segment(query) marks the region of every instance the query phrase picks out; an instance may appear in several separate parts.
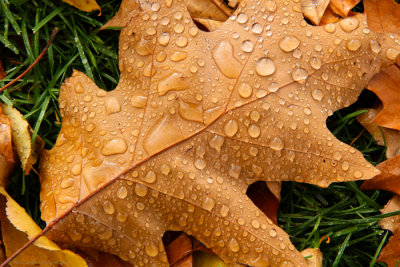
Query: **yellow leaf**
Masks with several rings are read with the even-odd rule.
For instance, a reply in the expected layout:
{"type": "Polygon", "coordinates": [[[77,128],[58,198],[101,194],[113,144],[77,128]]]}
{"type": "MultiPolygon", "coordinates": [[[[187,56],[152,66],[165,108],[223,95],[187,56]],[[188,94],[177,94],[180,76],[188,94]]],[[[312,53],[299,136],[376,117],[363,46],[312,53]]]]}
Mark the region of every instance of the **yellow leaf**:
{"type": "Polygon", "coordinates": [[[61,0],[83,11],[88,12],[96,10],[101,10],[100,7],[95,0],[61,0]]]}

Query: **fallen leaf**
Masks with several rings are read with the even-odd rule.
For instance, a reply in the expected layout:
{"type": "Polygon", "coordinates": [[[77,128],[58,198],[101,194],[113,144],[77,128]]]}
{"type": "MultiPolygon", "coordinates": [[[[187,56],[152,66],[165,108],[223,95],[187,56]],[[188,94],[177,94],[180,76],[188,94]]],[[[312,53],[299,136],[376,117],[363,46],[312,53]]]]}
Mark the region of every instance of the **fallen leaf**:
{"type": "MultiPolygon", "coordinates": [[[[319,25],[325,25],[335,23],[339,21],[340,17],[335,13],[334,13],[330,7],[329,5],[328,7],[325,11],[325,12],[322,17],[320,21],[319,25]]],[[[332,26],[329,25],[328,26],[324,26],[328,28],[332,26]]]]}
{"type": "MultiPolygon", "coordinates": [[[[33,221],[23,208],[18,205],[7,193],[2,186],[0,189],[0,193],[6,200],[1,202],[0,209],[0,213],[2,240],[6,251],[6,255],[9,256],[17,250],[31,238],[41,232],[41,228],[33,221]],[[7,207],[5,210],[5,203],[6,202],[7,207]]],[[[83,259],[69,250],[62,250],[54,243],[46,237],[42,237],[18,256],[11,265],[12,266],[52,266],[56,267],[61,265],[66,266],[87,266],[83,259]]]]}
{"type": "Polygon", "coordinates": [[[71,5],[81,10],[81,11],[90,12],[96,10],[97,10],[101,11],[100,7],[95,0],[84,0],[86,1],[78,0],[62,0],[62,1],[71,5]]]}
{"type": "Polygon", "coordinates": [[[315,25],[320,25],[320,22],[330,2],[330,0],[302,0],[301,2],[302,10],[304,17],[308,19],[315,25]]]}
{"type": "Polygon", "coordinates": [[[233,10],[226,6],[223,1],[219,0],[186,0],[184,1],[191,16],[195,18],[199,18],[210,19],[220,21],[225,21],[233,12],[233,10]]]}
{"type": "Polygon", "coordinates": [[[11,124],[10,120],[3,112],[3,111],[0,105],[0,186],[4,186],[6,183],[8,178],[14,169],[16,164],[15,163],[16,159],[12,144],[11,124]]]}
{"type": "MultiPolygon", "coordinates": [[[[379,220],[379,225],[384,229],[389,230],[393,233],[397,233],[400,228],[400,215],[384,218],[380,221],[379,220]]],[[[400,210],[400,197],[399,195],[395,195],[385,206],[381,211],[383,215],[384,214],[397,211],[400,210]]]]}
{"type": "Polygon", "coordinates": [[[361,0],[330,0],[330,7],[334,13],[335,13],[342,17],[347,17],[349,13],[360,1],[361,0]]]}
{"type": "Polygon", "coordinates": [[[321,251],[317,248],[309,248],[304,250],[300,253],[306,258],[307,267],[322,267],[323,256],[321,251]]]}
{"type": "Polygon", "coordinates": [[[16,149],[22,168],[26,174],[28,174],[37,160],[40,153],[44,146],[44,141],[38,136],[37,136],[33,145],[31,143],[31,136],[32,130],[27,121],[23,118],[22,114],[11,106],[9,106],[0,103],[0,107],[3,111],[6,116],[10,119],[12,134],[12,139],[16,149]]]}
{"type": "Polygon", "coordinates": [[[0,80],[4,79],[6,76],[6,74],[2,65],[2,63],[0,60],[0,80]]]}
{"type": "Polygon", "coordinates": [[[369,28],[375,32],[383,32],[400,33],[400,5],[393,0],[364,0],[363,2],[369,28]]]}
{"type": "Polygon", "coordinates": [[[362,184],[361,189],[371,190],[372,189],[377,189],[390,191],[397,194],[400,194],[400,156],[396,156],[392,158],[381,163],[376,166],[382,173],[378,175],[373,179],[366,181],[362,184]]]}
{"type": "Polygon", "coordinates": [[[365,109],[368,111],[358,116],[357,115],[357,119],[363,126],[373,137],[377,144],[382,145],[386,145],[386,157],[389,159],[397,155],[400,155],[400,131],[378,126],[374,120],[376,116],[381,108],[377,108],[375,109],[365,109]]]}
{"type": "Polygon", "coordinates": [[[272,1],[242,0],[234,15],[213,32],[201,32],[194,24],[183,1],[141,2],[140,8],[125,12],[133,17],[121,31],[119,62],[122,77],[116,89],[109,92],[101,90],[85,75],[77,71],[62,86],[59,99],[63,122],[62,129],[53,150],[43,152],[41,159],[41,207],[43,218],[54,226],[47,235],[57,241],[79,247],[90,247],[113,254],[135,265],[162,266],[168,265],[162,238],[165,231],[183,231],[202,242],[227,263],[240,263],[254,266],[277,265],[306,265],[304,258],[290,242],[288,235],[263,214],[245,194],[248,185],[258,181],[299,181],[326,187],[332,182],[369,179],[379,172],[364,159],[361,153],[337,140],[326,127],[326,120],[333,112],[354,102],[371,77],[383,67],[394,63],[394,59],[386,57],[388,49],[400,49],[398,35],[374,34],[367,29],[365,15],[349,17],[327,27],[314,27],[306,23],[301,12],[301,4],[294,1],[272,1]]]}
{"type": "Polygon", "coordinates": [[[389,128],[400,130],[400,69],[395,65],[393,65],[388,68],[380,72],[371,79],[367,85],[367,89],[371,90],[377,95],[382,102],[383,108],[375,118],[374,121],[379,125],[384,127],[389,128]]]}

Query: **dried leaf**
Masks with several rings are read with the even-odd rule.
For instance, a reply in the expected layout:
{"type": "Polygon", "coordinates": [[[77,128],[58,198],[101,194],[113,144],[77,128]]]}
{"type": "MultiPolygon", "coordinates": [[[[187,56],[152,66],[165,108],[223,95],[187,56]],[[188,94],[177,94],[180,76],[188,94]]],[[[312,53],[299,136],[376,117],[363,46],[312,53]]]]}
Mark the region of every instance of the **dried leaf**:
{"type": "Polygon", "coordinates": [[[90,12],[96,10],[97,10],[101,11],[100,7],[95,0],[84,0],[86,1],[78,0],[62,0],[62,1],[71,5],[81,10],[86,12],[90,12]]]}
{"type": "Polygon", "coordinates": [[[16,159],[12,144],[11,124],[10,120],[3,112],[0,105],[0,186],[5,186],[8,178],[14,169],[15,167],[15,163],[16,159]]]}
{"type": "MultiPolygon", "coordinates": [[[[379,220],[379,225],[384,229],[390,230],[393,233],[397,233],[400,228],[400,215],[384,218],[380,221],[379,220]]],[[[400,210],[400,197],[399,195],[395,195],[386,205],[381,211],[383,215],[384,214],[397,211],[400,210]]]]}
{"type": "Polygon", "coordinates": [[[12,138],[14,144],[20,161],[22,169],[28,174],[36,162],[39,155],[44,146],[44,141],[38,136],[37,136],[33,145],[31,143],[31,133],[32,131],[29,125],[20,112],[12,107],[4,104],[0,104],[0,106],[3,110],[5,115],[9,117],[11,122],[12,138]]]}
{"type": "Polygon", "coordinates": [[[326,24],[330,24],[335,23],[339,21],[340,17],[334,13],[330,7],[329,5],[328,7],[325,11],[325,12],[322,17],[319,24],[320,25],[328,25],[324,27],[328,28],[333,26],[329,25],[326,24]]]}
{"type": "Polygon", "coordinates": [[[0,60],[0,80],[4,79],[6,76],[6,74],[2,65],[2,63],[0,60]]]}
{"type": "Polygon", "coordinates": [[[182,1],[142,1],[140,8],[125,12],[134,16],[121,31],[119,62],[122,77],[116,89],[109,92],[101,90],[85,75],[76,71],[63,85],[60,92],[60,106],[63,117],[62,130],[54,148],[43,153],[41,160],[42,214],[47,223],[60,220],[49,233],[49,237],[72,246],[91,247],[116,255],[133,264],[164,266],[168,265],[162,238],[165,231],[182,231],[195,237],[228,263],[240,263],[256,266],[294,264],[305,267],[306,261],[290,242],[288,235],[263,214],[245,194],[248,185],[258,181],[296,181],[328,186],[331,182],[369,179],[379,172],[364,159],[361,153],[337,140],[326,127],[326,119],[334,111],[354,102],[371,77],[383,67],[395,62],[386,56],[387,49],[399,49],[399,36],[368,33],[365,15],[357,15],[327,27],[313,27],[305,22],[300,10],[302,5],[293,1],[272,1],[242,0],[234,15],[212,33],[199,31],[182,1]],[[371,40],[380,42],[381,50],[370,49],[371,40]],[[298,10],[288,16],[288,10],[298,10]]]}
{"type": "Polygon", "coordinates": [[[383,127],[379,127],[374,120],[380,109],[380,108],[376,109],[367,109],[367,112],[357,116],[357,119],[363,126],[373,137],[379,145],[386,145],[386,157],[389,159],[397,155],[400,155],[400,131],[383,127]]]}
{"type": "Polygon", "coordinates": [[[400,5],[393,0],[363,0],[365,11],[367,15],[368,26],[371,30],[375,32],[383,32],[400,33],[400,5]]]}
{"type": "Polygon", "coordinates": [[[388,267],[397,267],[400,261],[400,245],[399,247],[400,239],[400,232],[398,232],[398,233],[391,237],[388,243],[382,250],[378,259],[378,261],[384,262],[387,263],[388,267]]]}
{"type": "Polygon", "coordinates": [[[400,194],[400,156],[396,156],[392,158],[385,161],[375,166],[382,172],[373,179],[366,181],[362,184],[361,189],[371,190],[372,189],[378,189],[390,191],[397,194],[400,194]]]}
{"type": "Polygon", "coordinates": [[[335,13],[342,17],[347,17],[352,8],[356,6],[360,1],[361,0],[330,0],[330,7],[334,13],[335,13]]]}
{"type": "Polygon", "coordinates": [[[193,262],[194,262],[193,266],[200,267],[225,267],[229,266],[225,264],[220,258],[215,255],[200,251],[201,252],[197,252],[193,257],[194,258],[193,262]]]}
{"type": "Polygon", "coordinates": [[[199,25],[199,24],[204,27],[207,31],[213,31],[219,28],[223,23],[222,21],[219,21],[211,19],[197,18],[193,18],[194,21],[198,23],[196,24],[199,25]]]}
{"type": "Polygon", "coordinates": [[[367,88],[375,93],[379,97],[383,104],[383,108],[374,120],[377,124],[384,127],[389,128],[400,130],[400,70],[397,66],[393,65],[374,76],[369,82],[367,88]]]}
{"type": "Polygon", "coordinates": [[[314,25],[320,25],[320,22],[330,2],[330,0],[303,0],[301,1],[302,11],[303,13],[305,18],[309,19],[314,25]]]}
{"type": "MultiPolygon", "coordinates": [[[[6,251],[7,256],[9,256],[17,250],[31,238],[37,235],[42,230],[30,217],[23,208],[18,205],[6,192],[3,187],[0,187],[0,193],[6,198],[7,206],[6,210],[7,216],[4,211],[4,202],[2,202],[0,215],[2,238],[6,251]]],[[[66,250],[62,250],[54,243],[45,237],[42,237],[34,243],[35,245],[28,248],[14,260],[11,266],[54,266],[54,267],[62,265],[67,266],[87,266],[85,262],[82,258],[70,251],[66,250]]]]}
{"type": "Polygon", "coordinates": [[[317,248],[309,248],[304,250],[300,253],[305,257],[307,257],[306,261],[307,265],[307,267],[322,267],[322,263],[323,257],[322,252],[317,248]]]}

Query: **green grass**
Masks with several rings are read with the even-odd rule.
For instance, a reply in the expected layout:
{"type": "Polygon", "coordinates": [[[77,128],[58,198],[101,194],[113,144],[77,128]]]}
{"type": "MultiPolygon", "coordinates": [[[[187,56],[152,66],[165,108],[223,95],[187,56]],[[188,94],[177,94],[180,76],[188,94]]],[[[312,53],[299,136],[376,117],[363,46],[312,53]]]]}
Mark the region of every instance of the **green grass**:
{"type": "MultiPolygon", "coordinates": [[[[46,44],[53,28],[58,27],[60,31],[48,52],[38,65],[13,87],[0,94],[0,101],[11,104],[23,113],[37,135],[41,136],[46,142],[46,148],[51,148],[54,144],[61,126],[61,118],[58,106],[58,96],[61,83],[71,75],[73,68],[82,71],[95,80],[99,87],[109,90],[117,85],[119,78],[117,57],[118,31],[98,31],[99,27],[116,13],[120,1],[103,1],[101,17],[96,12],[89,14],[77,10],[59,1],[35,0],[0,0],[0,40],[0,57],[8,77],[0,82],[0,87],[22,73],[35,59],[46,44]]],[[[299,250],[309,247],[320,247],[324,254],[324,266],[364,266],[373,265],[382,246],[386,243],[389,236],[387,231],[382,230],[377,223],[381,216],[379,211],[392,195],[383,191],[363,191],[358,190],[359,182],[341,183],[334,184],[325,190],[315,186],[290,182],[283,185],[283,196],[278,220],[281,227],[289,233],[292,241],[299,250]],[[324,241],[319,245],[321,238],[326,235],[331,239],[329,245],[324,241]]],[[[40,220],[39,201],[39,176],[34,172],[26,177],[19,169],[11,179],[7,190],[43,228],[45,224],[40,220]]],[[[352,142],[364,129],[354,120],[358,110],[370,106],[374,97],[371,93],[363,93],[358,102],[350,107],[334,114],[327,122],[329,128],[339,139],[346,143],[352,142]]],[[[385,159],[385,148],[376,145],[367,132],[363,132],[353,146],[361,151],[371,163],[376,164],[385,159]]],[[[375,266],[385,266],[381,262],[375,266]]]]}

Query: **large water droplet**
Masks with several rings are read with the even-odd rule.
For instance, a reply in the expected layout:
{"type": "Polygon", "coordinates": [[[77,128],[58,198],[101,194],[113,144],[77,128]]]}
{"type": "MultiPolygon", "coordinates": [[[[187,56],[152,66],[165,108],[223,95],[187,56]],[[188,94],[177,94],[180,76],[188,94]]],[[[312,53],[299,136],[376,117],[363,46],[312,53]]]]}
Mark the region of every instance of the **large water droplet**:
{"type": "Polygon", "coordinates": [[[312,96],[315,100],[320,101],[321,101],[324,95],[322,91],[318,89],[314,89],[312,92],[312,96]]]}
{"type": "Polygon", "coordinates": [[[108,200],[104,201],[102,206],[105,213],[110,215],[114,214],[115,210],[115,209],[114,205],[109,201],[108,200]]]}
{"type": "Polygon", "coordinates": [[[152,171],[147,172],[147,173],[143,178],[142,176],[143,181],[147,182],[148,183],[154,183],[156,181],[157,177],[155,172],[151,170],[152,171]]]}
{"type": "Polygon", "coordinates": [[[376,41],[375,40],[371,40],[370,43],[370,47],[372,51],[376,54],[378,54],[380,52],[381,48],[380,44],[376,41]]]}
{"type": "Polygon", "coordinates": [[[163,32],[158,38],[159,43],[163,46],[167,46],[169,42],[170,38],[170,34],[166,32],[163,32]]]}
{"type": "Polygon", "coordinates": [[[210,211],[214,208],[215,204],[215,202],[212,198],[206,197],[203,201],[202,203],[202,207],[207,210],[210,211]]]}
{"type": "Polygon", "coordinates": [[[119,102],[117,98],[113,96],[109,97],[108,96],[105,100],[105,105],[106,113],[109,114],[117,113],[121,111],[121,107],[119,102]]]}
{"type": "Polygon", "coordinates": [[[256,34],[260,34],[263,30],[263,26],[261,24],[257,23],[256,23],[252,25],[252,32],[256,34]]]}
{"type": "Polygon", "coordinates": [[[178,110],[179,114],[182,118],[186,120],[191,121],[203,122],[203,118],[202,105],[188,102],[185,102],[180,100],[179,102],[179,106],[178,110]]]}
{"type": "Polygon", "coordinates": [[[295,70],[292,73],[292,77],[294,81],[300,82],[304,82],[304,81],[307,77],[307,72],[306,70],[302,68],[299,68],[295,70]]]}
{"type": "Polygon", "coordinates": [[[245,98],[249,98],[252,94],[253,89],[252,89],[251,85],[250,85],[247,83],[241,83],[238,87],[238,92],[241,97],[245,98]]]}
{"type": "Polygon", "coordinates": [[[319,58],[315,57],[313,57],[310,62],[311,67],[317,70],[321,68],[322,64],[321,60],[319,58]]]}
{"type": "Polygon", "coordinates": [[[224,131],[227,136],[232,137],[237,133],[238,129],[238,124],[236,120],[232,119],[226,122],[224,127],[224,131]]]}
{"type": "Polygon", "coordinates": [[[127,146],[126,141],[120,138],[114,138],[116,139],[106,140],[104,143],[101,149],[101,153],[106,156],[111,155],[120,154],[124,153],[127,149],[127,146]]]}
{"type": "Polygon", "coordinates": [[[280,40],[279,45],[282,50],[286,52],[290,52],[294,50],[299,46],[300,42],[301,41],[294,36],[285,36],[280,40]]]}
{"type": "Polygon", "coordinates": [[[349,40],[346,44],[347,49],[350,51],[356,51],[361,47],[361,43],[360,40],[356,39],[351,39],[353,40],[349,40]]]}
{"type": "Polygon", "coordinates": [[[158,252],[158,247],[152,242],[148,243],[145,247],[145,251],[148,256],[153,257],[157,256],[159,251],[158,252]]]}
{"type": "Polygon", "coordinates": [[[213,136],[210,140],[209,138],[209,143],[210,147],[214,149],[219,153],[221,150],[221,148],[224,142],[224,138],[222,136],[217,135],[213,136]]]}
{"type": "Polygon", "coordinates": [[[247,22],[248,20],[248,16],[245,14],[244,13],[240,13],[237,17],[237,21],[242,24],[247,22]]]}
{"type": "Polygon", "coordinates": [[[253,43],[249,40],[246,40],[242,42],[241,47],[244,52],[248,52],[248,53],[253,51],[254,47],[253,43]]]}
{"type": "Polygon", "coordinates": [[[240,250],[240,246],[238,242],[235,238],[233,238],[229,241],[229,245],[228,243],[230,249],[231,249],[232,252],[238,252],[240,250]]]}
{"type": "Polygon", "coordinates": [[[148,191],[148,187],[144,185],[137,183],[135,186],[134,190],[136,195],[140,197],[143,197],[147,195],[148,191]]]}
{"type": "Polygon", "coordinates": [[[282,150],[284,148],[284,144],[282,140],[278,137],[275,137],[270,141],[269,145],[271,149],[278,151],[282,150]]]}
{"type": "Polygon", "coordinates": [[[259,137],[261,132],[260,128],[256,125],[253,124],[249,126],[248,131],[249,135],[253,138],[255,138],[259,137]]]}
{"type": "Polygon", "coordinates": [[[123,199],[125,199],[127,197],[128,193],[128,191],[126,187],[124,186],[122,186],[118,189],[117,194],[118,198],[123,199]]]}
{"type": "Polygon", "coordinates": [[[223,74],[225,76],[229,78],[237,78],[239,75],[241,71],[242,67],[241,63],[233,56],[233,48],[232,44],[228,41],[223,41],[217,45],[213,50],[212,52],[212,56],[216,64],[219,69],[223,74]]]}
{"type": "Polygon", "coordinates": [[[274,62],[273,63],[272,59],[265,57],[261,57],[263,58],[258,59],[256,63],[256,72],[261,76],[268,76],[274,73],[276,69],[274,62]]]}
{"type": "Polygon", "coordinates": [[[168,91],[175,90],[185,90],[189,88],[189,86],[187,83],[186,79],[182,73],[178,72],[174,72],[170,74],[161,79],[160,80],[158,84],[158,94],[161,96],[165,95],[168,91]]]}
{"type": "Polygon", "coordinates": [[[202,170],[206,167],[207,164],[205,160],[203,159],[196,159],[194,164],[197,169],[202,170]]]}
{"type": "Polygon", "coordinates": [[[341,20],[340,23],[341,28],[346,32],[351,32],[358,28],[359,24],[359,20],[354,16],[352,17],[348,17],[341,20]]]}

